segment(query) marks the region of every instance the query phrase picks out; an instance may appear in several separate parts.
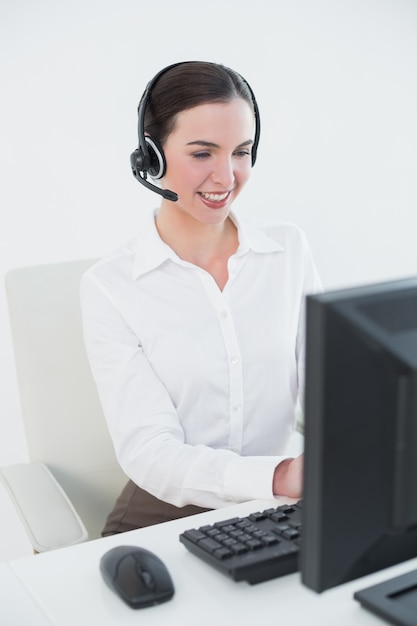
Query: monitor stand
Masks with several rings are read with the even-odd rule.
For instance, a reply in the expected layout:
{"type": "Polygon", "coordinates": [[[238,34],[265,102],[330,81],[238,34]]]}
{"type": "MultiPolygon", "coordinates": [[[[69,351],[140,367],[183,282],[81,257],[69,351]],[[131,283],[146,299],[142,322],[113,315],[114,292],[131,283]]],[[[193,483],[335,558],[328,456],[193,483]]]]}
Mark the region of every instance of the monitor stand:
{"type": "Polygon", "coordinates": [[[384,582],[361,590],[354,593],[354,597],[362,606],[391,623],[397,626],[415,626],[417,622],[417,569],[406,574],[396,577],[384,582]]]}

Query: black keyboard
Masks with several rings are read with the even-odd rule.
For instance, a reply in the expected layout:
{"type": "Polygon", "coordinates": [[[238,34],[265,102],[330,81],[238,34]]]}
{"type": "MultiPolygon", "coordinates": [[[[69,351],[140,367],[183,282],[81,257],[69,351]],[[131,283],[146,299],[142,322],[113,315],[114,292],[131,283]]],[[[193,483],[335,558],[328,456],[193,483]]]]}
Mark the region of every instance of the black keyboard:
{"type": "Polygon", "coordinates": [[[295,572],[299,569],[298,560],[301,542],[301,524],[302,500],[295,504],[280,506],[252,513],[245,517],[236,517],[182,532],[179,538],[188,550],[236,581],[244,580],[251,584],[255,584],[295,572]]]}

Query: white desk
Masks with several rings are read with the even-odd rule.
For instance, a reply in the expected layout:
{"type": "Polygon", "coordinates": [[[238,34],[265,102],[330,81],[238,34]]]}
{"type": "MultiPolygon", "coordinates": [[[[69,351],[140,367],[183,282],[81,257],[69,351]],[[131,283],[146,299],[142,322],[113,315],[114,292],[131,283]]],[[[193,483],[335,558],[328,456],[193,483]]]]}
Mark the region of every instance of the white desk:
{"type": "Polygon", "coordinates": [[[33,598],[9,564],[5,563],[0,563],[0,623],[5,626],[51,626],[51,622],[47,618],[45,614],[35,602],[33,598]]]}
{"type": "MultiPolygon", "coordinates": [[[[235,583],[187,551],[177,538],[183,530],[237,515],[244,515],[271,505],[271,501],[256,501],[107,538],[10,562],[9,566],[22,584],[22,598],[30,591],[34,608],[41,607],[47,620],[56,626],[125,626],[143,624],[147,626],[169,624],[176,626],[193,626],[202,622],[215,626],[232,625],[252,626],[265,620],[290,626],[308,625],[327,626],[380,626],[385,623],[364,609],[353,598],[354,591],[417,568],[417,559],[349,583],[320,594],[311,591],[301,584],[299,573],[251,586],[246,583],[235,583]],[[99,560],[106,551],[118,544],[143,546],[159,555],[167,566],[174,581],[176,591],[173,600],[160,605],[138,610],[129,609],[103,582],[99,569],[99,560]]],[[[0,601],[0,623],[9,626],[12,622],[5,619],[0,601]]],[[[35,618],[17,623],[33,626],[38,624],[35,618]]],[[[282,499],[274,504],[289,501],[282,499]]]]}

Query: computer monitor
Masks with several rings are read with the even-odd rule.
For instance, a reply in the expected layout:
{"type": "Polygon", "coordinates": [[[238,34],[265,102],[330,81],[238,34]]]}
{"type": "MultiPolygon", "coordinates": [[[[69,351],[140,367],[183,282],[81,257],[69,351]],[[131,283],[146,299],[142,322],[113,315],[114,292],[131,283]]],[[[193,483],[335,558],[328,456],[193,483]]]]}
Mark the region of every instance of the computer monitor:
{"type": "Polygon", "coordinates": [[[306,586],[318,592],[410,558],[417,556],[417,277],[390,282],[314,295],[307,297],[304,490],[303,497],[303,541],[300,564],[302,581],[306,586]]]}

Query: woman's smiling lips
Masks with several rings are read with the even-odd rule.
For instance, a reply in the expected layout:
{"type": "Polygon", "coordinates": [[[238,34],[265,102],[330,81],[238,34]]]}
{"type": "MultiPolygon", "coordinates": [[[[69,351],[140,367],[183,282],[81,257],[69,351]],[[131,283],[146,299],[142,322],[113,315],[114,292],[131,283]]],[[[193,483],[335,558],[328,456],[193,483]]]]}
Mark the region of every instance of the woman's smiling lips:
{"type": "Polygon", "coordinates": [[[228,200],[231,193],[230,190],[222,193],[218,193],[210,192],[211,193],[203,192],[199,192],[200,197],[205,204],[211,208],[221,208],[226,205],[228,200]]]}

